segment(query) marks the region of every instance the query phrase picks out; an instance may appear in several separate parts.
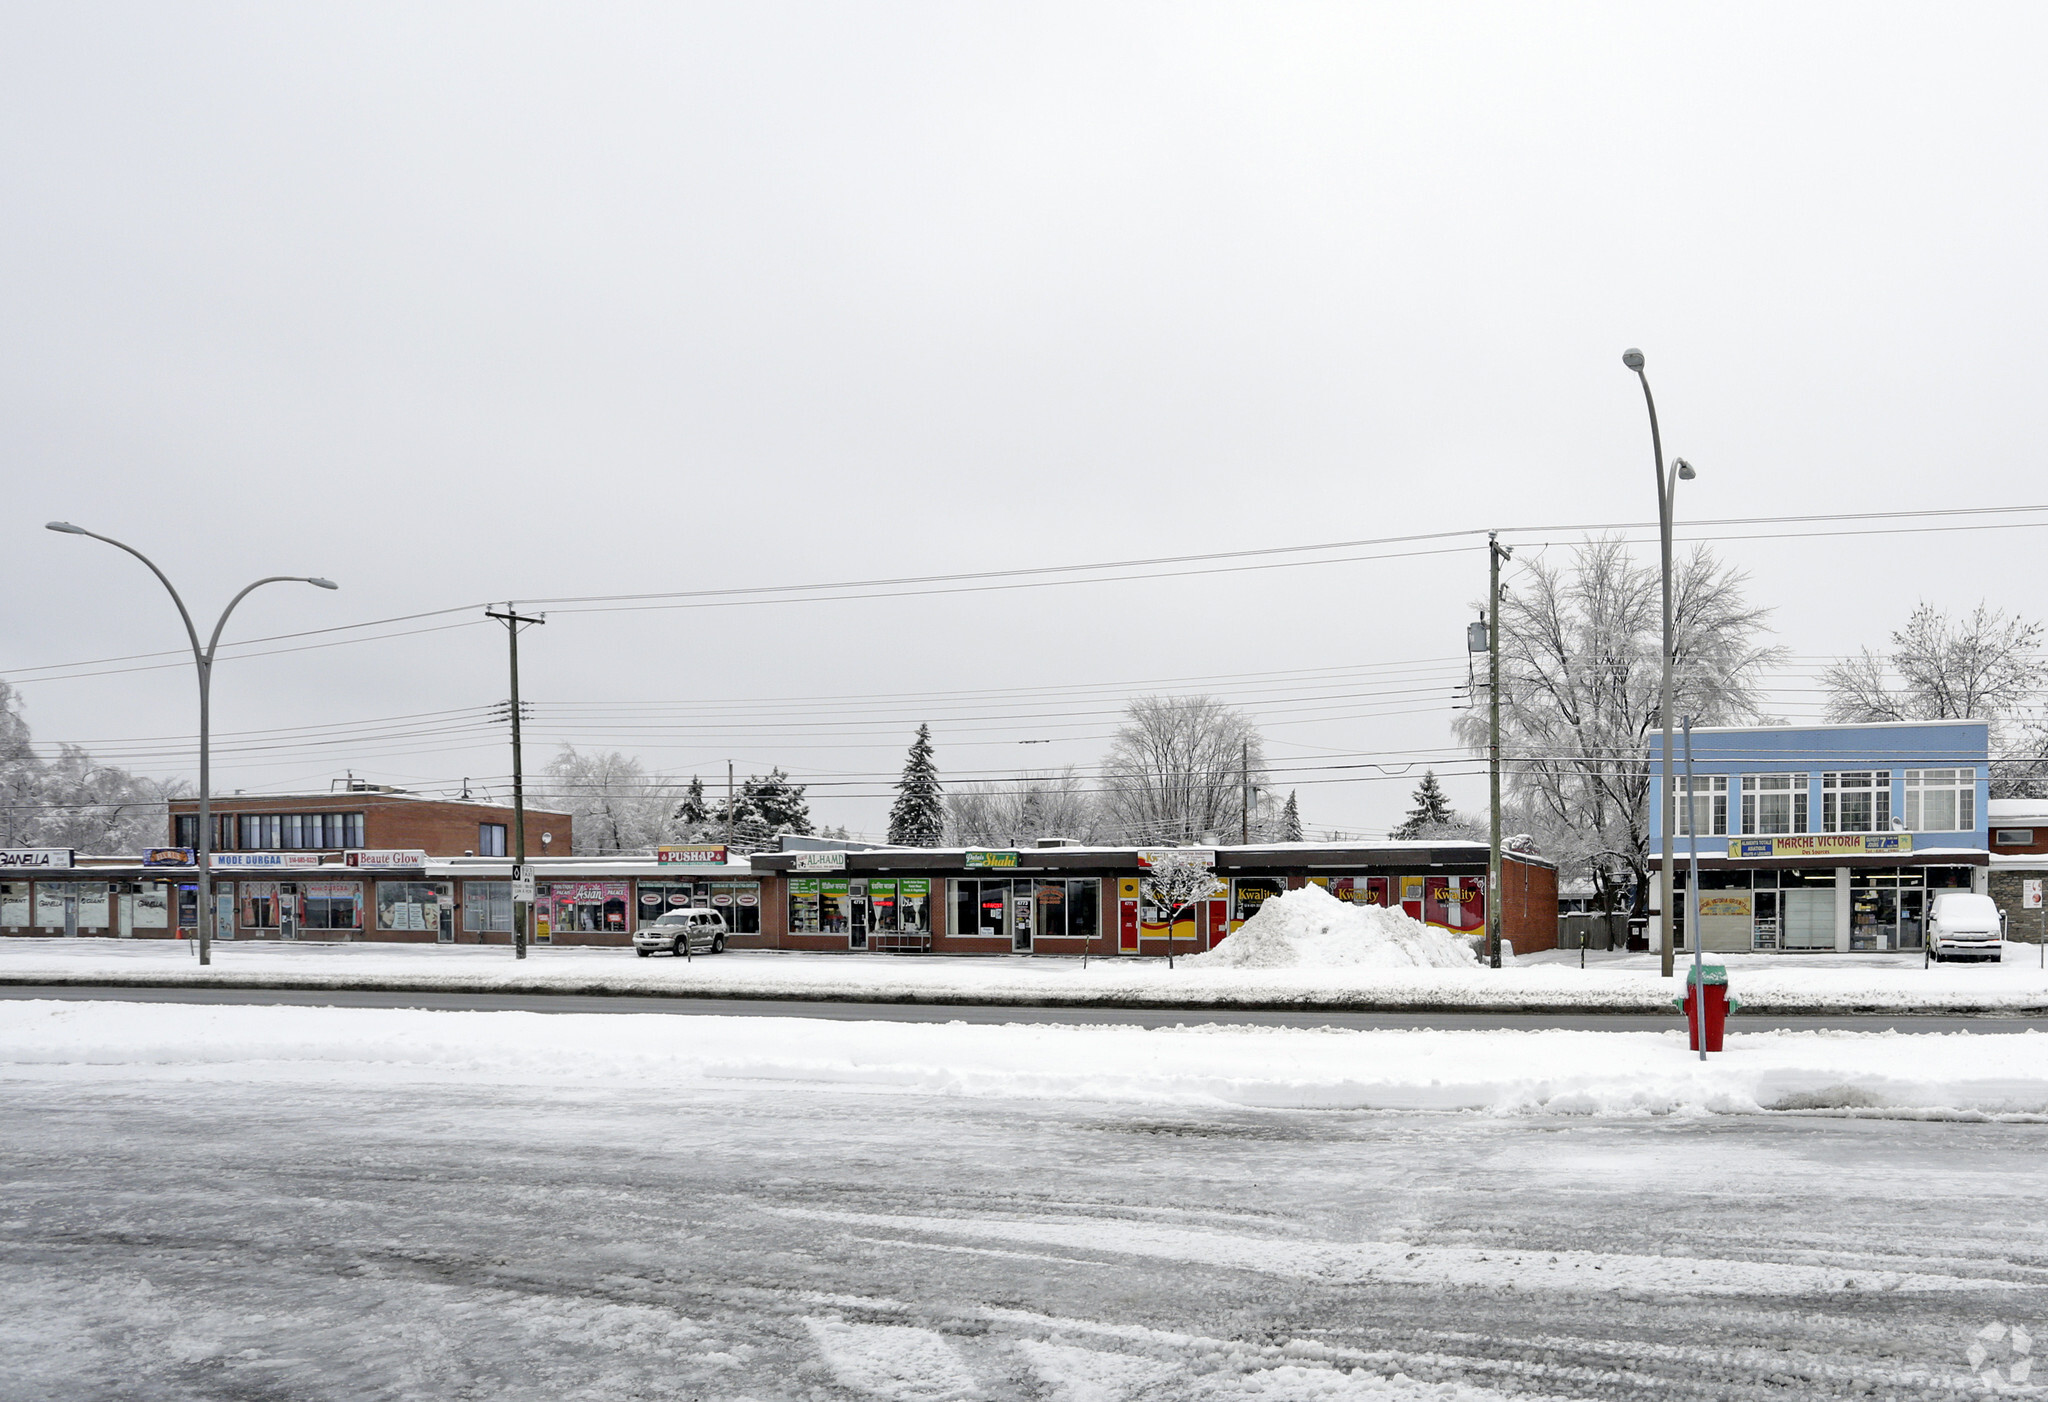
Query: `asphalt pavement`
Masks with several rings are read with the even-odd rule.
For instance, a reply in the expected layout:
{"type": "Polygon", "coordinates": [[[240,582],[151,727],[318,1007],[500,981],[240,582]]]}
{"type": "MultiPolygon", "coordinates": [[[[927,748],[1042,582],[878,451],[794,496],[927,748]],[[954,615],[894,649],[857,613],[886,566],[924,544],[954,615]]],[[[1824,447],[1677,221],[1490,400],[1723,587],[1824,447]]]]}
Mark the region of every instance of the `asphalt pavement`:
{"type": "MultiPolygon", "coordinates": [[[[479,1011],[781,1017],[947,1023],[1170,1026],[1215,1025],[1374,1029],[1662,1031],[1680,1026],[1678,1015],[1580,1013],[1195,1010],[1090,1007],[1041,1007],[614,996],[515,993],[150,987],[74,985],[0,985],[0,999],[46,999],[243,1006],[290,1006],[479,1011]]],[[[1737,1013],[1729,1025],[1736,1031],[1805,1030],[2007,1033],[2048,1030],[2048,1017],[2030,1016],[1886,1014],[1813,1016],[1737,1013]]]]}

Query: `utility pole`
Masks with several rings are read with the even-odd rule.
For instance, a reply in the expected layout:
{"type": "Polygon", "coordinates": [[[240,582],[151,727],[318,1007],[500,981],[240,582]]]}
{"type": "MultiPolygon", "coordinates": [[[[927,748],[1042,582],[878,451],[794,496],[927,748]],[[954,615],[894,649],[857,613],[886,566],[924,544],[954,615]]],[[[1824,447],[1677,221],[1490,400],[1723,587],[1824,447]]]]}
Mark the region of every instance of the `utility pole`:
{"type": "Polygon", "coordinates": [[[486,609],[486,616],[504,622],[508,629],[510,665],[510,713],[514,809],[512,876],[513,880],[513,942],[516,959],[527,958],[528,928],[532,904],[525,867],[526,853],[523,796],[523,761],[517,639],[521,625],[544,625],[545,615],[521,616],[509,601],[502,613],[486,609]]]}
{"type": "Polygon", "coordinates": [[[726,843],[729,861],[735,837],[735,798],[734,767],[733,760],[728,760],[728,802],[726,822],[726,843]]]}
{"type": "Polygon", "coordinates": [[[1500,573],[1501,563],[1512,555],[1512,548],[1499,545],[1496,533],[1489,532],[1489,609],[1487,614],[1489,663],[1489,758],[1490,824],[1487,913],[1488,964],[1495,969],[1501,968],[1502,840],[1500,651],[1499,615],[1501,594],[1500,573]]]}
{"type": "Polygon", "coordinates": [[[1241,765],[1241,844],[1249,844],[1250,781],[1249,776],[1249,740],[1247,736],[1243,742],[1241,765]]]}

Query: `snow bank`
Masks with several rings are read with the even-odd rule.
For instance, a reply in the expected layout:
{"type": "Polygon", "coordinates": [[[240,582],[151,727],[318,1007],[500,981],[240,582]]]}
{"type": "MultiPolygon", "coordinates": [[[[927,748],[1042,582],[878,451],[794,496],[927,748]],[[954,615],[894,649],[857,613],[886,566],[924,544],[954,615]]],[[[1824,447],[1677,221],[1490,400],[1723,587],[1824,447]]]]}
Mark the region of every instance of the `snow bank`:
{"type": "Polygon", "coordinates": [[[1471,968],[1478,963],[1466,938],[1421,924],[1401,911],[1341,901],[1319,886],[1309,885],[1266,901],[1252,919],[1209,951],[1189,957],[1190,966],[1241,969],[1302,968],[1471,968]]]}
{"type": "Polygon", "coordinates": [[[937,1023],[647,1014],[563,1014],[21,1000],[0,1002],[0,1086],[29,1080],[93,1086],[220,1082],[397,1086],[496,1084],[657,1092],[892,1094],[1253,1108],[1475,1112],[1503,1116],[1660,1116],[1797,1112],[1926,1118],[2048,1120],[2048,1035],[2029,1032],[1993,1035],[1820,1032],[1730,1033],[1729,1050],[1702,1064],[1679,1033],[1548,1031],[1355,1031],[1233,1026],[1175,1027],[937,1023]]]}

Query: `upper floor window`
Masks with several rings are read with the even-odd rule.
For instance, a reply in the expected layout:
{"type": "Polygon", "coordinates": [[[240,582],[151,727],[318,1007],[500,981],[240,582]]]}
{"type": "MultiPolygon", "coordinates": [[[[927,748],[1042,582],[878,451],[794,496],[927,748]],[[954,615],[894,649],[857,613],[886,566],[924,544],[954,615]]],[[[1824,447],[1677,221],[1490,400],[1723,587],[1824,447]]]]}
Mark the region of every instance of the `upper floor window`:
{"type": "Polygon", "coordinates": [[[1797,834],[1808,831],[1808,780],[1805,774],[1775,774],[1771,775],[1744,775],[1741,780],[1741,822],[1743,835],[1797,834]]]}
{"type": "Polygon", "coordinates": [[[1864,833],[1885,832],[1891,830],[1891,776],[1889,771],[1824,773],[1822,787],[1822,831],[1829,833],[1864,833]]]}
{"type": "Polygon", "coordinates": [[[221,816],[216,849],[248,851],[361,849],[364,845],[364,814],[360,813],[293,814],[267,813],[221,816]]]}
{"type": "Polygon", "coordinates": [[[505,856],[507,852],[507,825],[500,823],[484,823],[479,825],[478,855],[496,857],[505,856]]]}
{"type": "Polygon", "coordinates": [[[176,814],[174,822],[173,846],[195,849],[199,847],[200,828],[198,814],[176,814]]]}
{"type": "Polygon", "coordinates": [[[1725,836],[1728,832],[1728,780],[1726,776],[1694,775],[1689,782],[1686,775],[1675,775],[1675,791],[1679,797],[1678,806],[1677,832],[1681,835],[1725,836]]]}
{"type": "Polygon", "coordinates": [[[1948,769],[1907,770],[1904,777],[1904,820],[1908,830],[1919,832],[1960,832],[1975,828],[1975,771],[1971,768],[1948,769]]]}

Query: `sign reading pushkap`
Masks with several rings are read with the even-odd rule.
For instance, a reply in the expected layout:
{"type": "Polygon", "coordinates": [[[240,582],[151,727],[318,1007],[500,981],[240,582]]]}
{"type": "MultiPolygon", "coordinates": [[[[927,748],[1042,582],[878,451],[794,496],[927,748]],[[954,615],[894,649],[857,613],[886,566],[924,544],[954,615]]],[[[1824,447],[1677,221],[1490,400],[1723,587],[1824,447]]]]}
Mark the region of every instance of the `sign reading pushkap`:
{"type": "Polygon", "coordinates": [[[695,845],[659,845],[656,850],[656,864],[689,867],[724,867],[728,860],[728,848],[721,844],[699,844],[695,845]]]}

